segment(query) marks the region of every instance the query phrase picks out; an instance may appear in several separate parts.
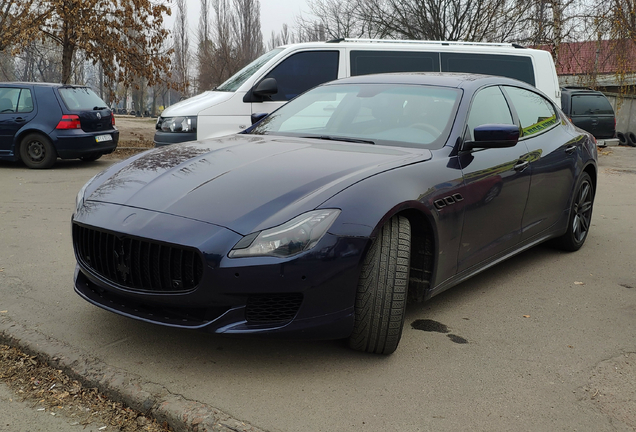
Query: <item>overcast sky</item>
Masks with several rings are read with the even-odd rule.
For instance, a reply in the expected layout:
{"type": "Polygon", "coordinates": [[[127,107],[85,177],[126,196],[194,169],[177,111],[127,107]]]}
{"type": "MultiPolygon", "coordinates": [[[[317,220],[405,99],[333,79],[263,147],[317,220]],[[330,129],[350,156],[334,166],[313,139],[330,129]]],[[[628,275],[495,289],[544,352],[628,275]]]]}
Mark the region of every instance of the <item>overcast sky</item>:
{"type": "MultiPolygon", "coordinates": [[[[280,32],[282,25],[286,23],[291,29],[295,28],[295,17],[300,14],[307,15],[308,9],[305,0],[260,0],[261,14],[261,28],[263,35],[263,40],[266,46],[272,31],[280,32]]],[[[196,46],[196,32],[198,28],[200,7],[200,0],[187,0],[188,18],[188,25],[190,29],[190,47],[196,46]]],[[[173,8],[172,15],[165,20],[166,26],[171,30],[173,29],[176,12],[174,8],[175,2],[172,3],[173,8]]]]}

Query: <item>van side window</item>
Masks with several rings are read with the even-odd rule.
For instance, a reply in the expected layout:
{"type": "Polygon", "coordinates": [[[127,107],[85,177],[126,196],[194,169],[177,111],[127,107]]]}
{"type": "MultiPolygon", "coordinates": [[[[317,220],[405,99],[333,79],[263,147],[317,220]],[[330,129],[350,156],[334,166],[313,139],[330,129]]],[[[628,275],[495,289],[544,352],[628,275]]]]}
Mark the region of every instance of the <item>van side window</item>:
{"type": "Polygon", "coordinates": [[[498,86],[493,86],[481,90],[474,96],[470,110],[468,121],[468,125],[471,139],[474,138],[474,129],[479,126],[487,124],[505,124],[512,125],[514,124],[510,109],[503,94],[498,86]]]}
{"type": "Polygon", "coordinates": [[[337,79],[338,75],[338,71],[339,51],[308,51],[292,55],[284,60],[263,78],[276,78],[278,89],[278,93],[271,96],[272,100],[277,101],[287,101],[308,90],[320,84],[337,79]]]}
{"type": "Polygon", "coordinates": [[[441,72],[463,72],[502,76],[517,79],[525,82],[534,86],[535,82],[534,71],[531,58],[524,56],[494,55],[484,54],[451,53],[441,52],[441,72]]]}
{"type": "Polygon", "coordinates": [[[522,130],[522,137],[532,136],[550,128],[559,123],[559,119],[551,103],[538,94],[524,89],[508,86],[503,87],[510,98],[519,118],[522,130]]]}
{"type": "Polygon", "coordinates": [[[351,76],[379,73],[406,72],[437,72],[440,70],[439,65],[439,53],[435,52],[409,52],[387,51],[351,51],[350,58],[351,76]]]}

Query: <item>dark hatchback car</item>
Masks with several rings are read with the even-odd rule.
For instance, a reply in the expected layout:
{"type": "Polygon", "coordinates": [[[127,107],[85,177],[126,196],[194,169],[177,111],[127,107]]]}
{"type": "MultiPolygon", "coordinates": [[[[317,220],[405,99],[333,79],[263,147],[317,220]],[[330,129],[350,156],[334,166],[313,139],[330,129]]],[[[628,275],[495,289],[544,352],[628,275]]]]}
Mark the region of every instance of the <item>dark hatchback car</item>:
{"type": "Polygon", "coordinates": [[[89,87],[46,83],[12,82],[0,84],[0,160],[22,161],[30,168],[48,168],[54,165],[58,157],[65,159],[79,158],[86,161],[94,161],[103,155],[115,151],[120,134],[116,127],[113,113],[99,97],[89,87]]]}
{"type": "Polygon", "coordinates": [[[313,338],[348,338],[352,349],[385,354],[395,351],[402,333],[407,297],[423,301],[518,253],[552,238],[564,250],[575,251],[582,246],[589,231],[597,176],[597,150],[591,135],[574,127],[551,101],[531,86],[512,79],[474,75],[398,74],[358,76],[322,85],[294,99],[241,134],[155,149],[112,166],[88,182],[79,192],[71,227],[76,258],[75,291],[86,300],[114,313],[156,324],[228,334],[253,334],[313,338]]]}
{"type": "Polygon", "coordinates": [[[603,141],[615,139],[616,135],[616,120],[614,111],[610,103],[606,97],[602,92],[593,90],[585,87],[563,87],[561,90],[561,107],[563,111],[571,120],[576,126],[590,133],[599,141],[603,141]]]}

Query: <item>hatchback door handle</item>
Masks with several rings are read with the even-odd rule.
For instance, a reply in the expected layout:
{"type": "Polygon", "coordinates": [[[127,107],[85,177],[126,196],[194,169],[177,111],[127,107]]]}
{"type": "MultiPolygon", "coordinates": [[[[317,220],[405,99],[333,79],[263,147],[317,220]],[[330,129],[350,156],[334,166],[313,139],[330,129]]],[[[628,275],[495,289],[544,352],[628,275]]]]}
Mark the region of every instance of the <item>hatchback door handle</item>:
{"type": "Polygon", "coordinates": [[[529,163],[528,161],[519,161],[514,167],[515,171],[522,171],[526,169],[528,167],[529,163]]]}
{"type": "Polygon", "coordinates": [[[25,119],[21,117],[19,117],[15,118],[15,121],[18,122],[24,122],[25,120],[25,119]]]}
{"type": "Polygon", "coordinates": [[[565,149],[565,151],[567,154],[571,154],[576,150],[576,146],[574,145],[570,146],[565,149]]]}

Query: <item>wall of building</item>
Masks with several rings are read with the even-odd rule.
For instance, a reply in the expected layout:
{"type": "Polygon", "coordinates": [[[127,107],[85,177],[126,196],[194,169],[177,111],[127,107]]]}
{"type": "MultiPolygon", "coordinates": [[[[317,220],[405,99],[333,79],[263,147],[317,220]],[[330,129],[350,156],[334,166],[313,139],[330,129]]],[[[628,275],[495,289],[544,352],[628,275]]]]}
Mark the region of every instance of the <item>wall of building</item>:
{"type": "Polygon", "coordinates": [[[624,133],[628,132],[632,132],[636,133],[636,97],[630,95],[619,97],[615,94],[609,93],[605,93],[615,112],[617,125],[616,130],[624,133]]]}

